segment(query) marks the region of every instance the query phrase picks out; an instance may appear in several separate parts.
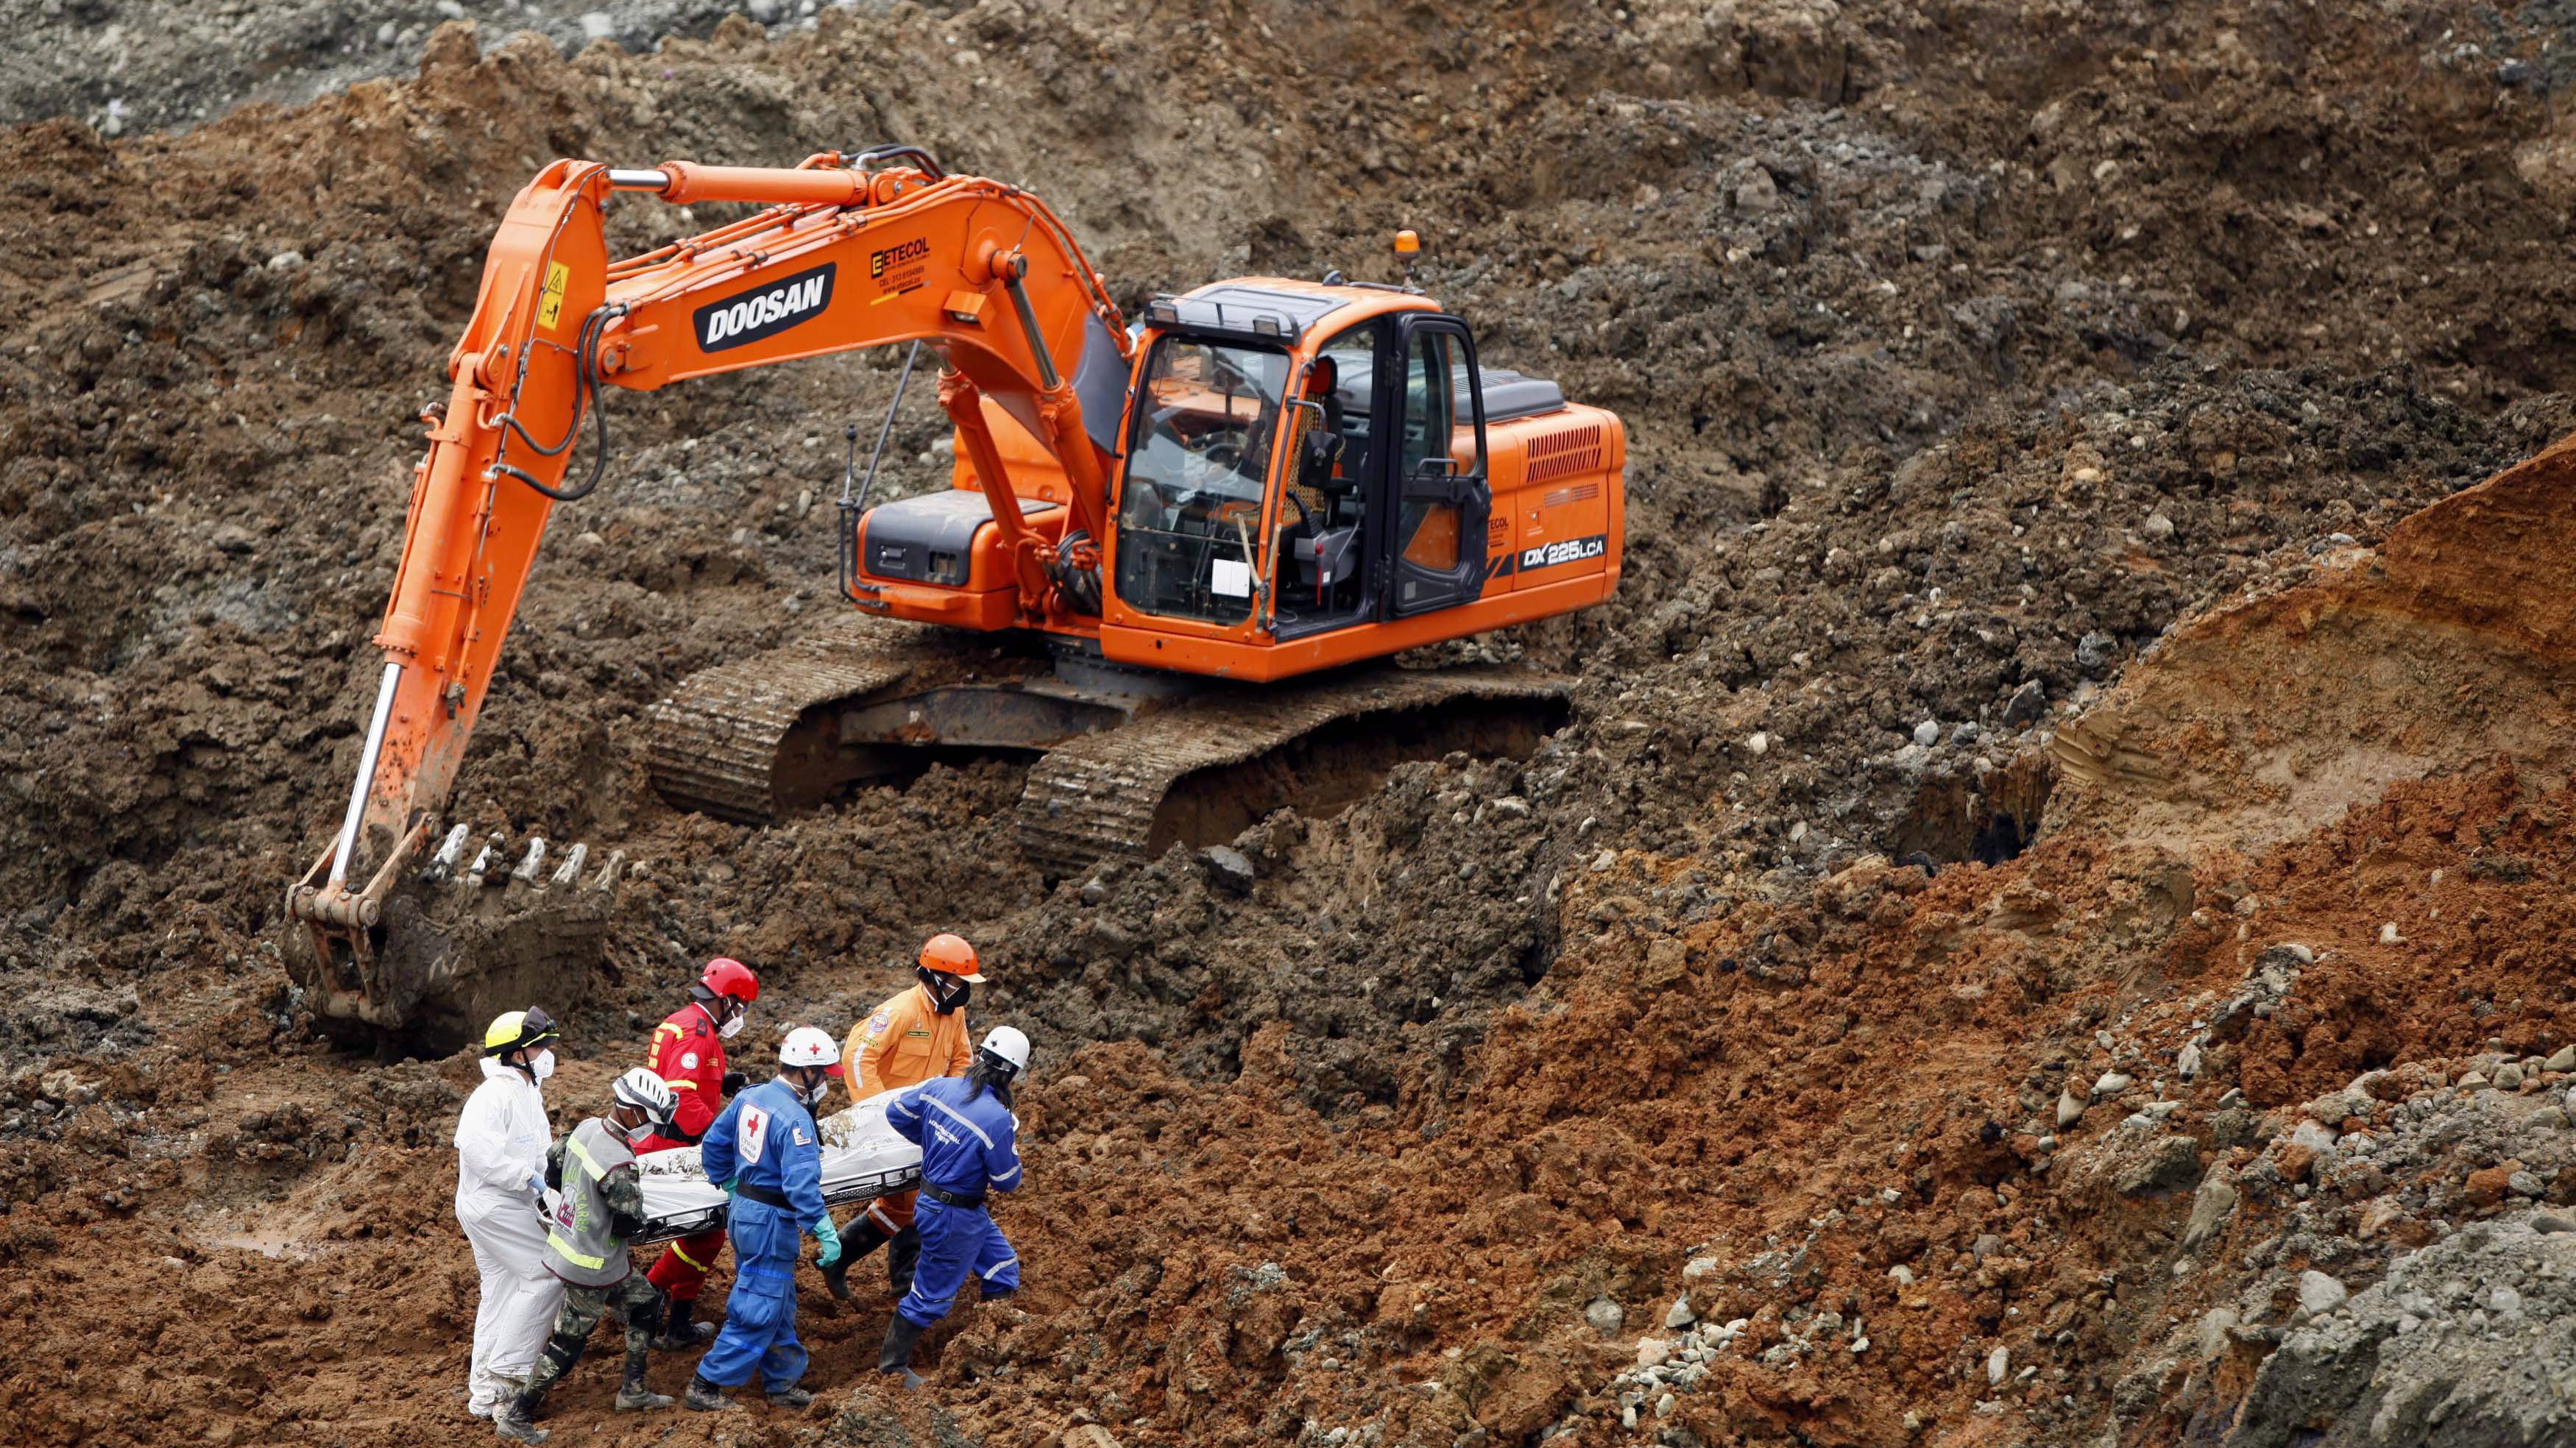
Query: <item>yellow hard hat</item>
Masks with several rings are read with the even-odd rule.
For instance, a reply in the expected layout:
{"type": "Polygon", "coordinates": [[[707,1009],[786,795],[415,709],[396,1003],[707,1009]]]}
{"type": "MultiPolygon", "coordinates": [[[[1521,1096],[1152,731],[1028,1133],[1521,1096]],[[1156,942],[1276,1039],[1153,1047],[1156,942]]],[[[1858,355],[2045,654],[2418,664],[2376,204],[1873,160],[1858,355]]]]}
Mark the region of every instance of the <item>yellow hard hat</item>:
{"type": "Polygon", "coordinates": [[[507,1012],[495,1018],[487,1029],[484,1038],[484,1050],[486,1055],[496,1055],[560,1038],[560,1032],[552,1018],[540,1007],[532,1007],[526,1010],[507,1012]]]}

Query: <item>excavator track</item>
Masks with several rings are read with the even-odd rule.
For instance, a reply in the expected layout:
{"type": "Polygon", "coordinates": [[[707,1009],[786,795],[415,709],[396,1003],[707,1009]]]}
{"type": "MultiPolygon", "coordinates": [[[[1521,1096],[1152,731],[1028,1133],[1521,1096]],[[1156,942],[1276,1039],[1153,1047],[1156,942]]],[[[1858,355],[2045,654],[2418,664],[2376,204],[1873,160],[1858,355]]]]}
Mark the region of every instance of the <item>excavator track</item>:
{"type": "Polygon", "coordinates": [[[1122,728],[1085,736],[1050,752],[1033,767],[1018,810],[1023,850],[1045,873],[1059,877],[1083,870],[1102,857],[1152,855],[1178,841],[1207,842],[1227,838],[1275,805],[1312,801],[1318,772],[1329,796],[1331,768],[1285,771],[1310,775],[1305,781],[1273,775],[1231,781],[1222,777],[1346,723],[1366,732],[1348,741],[1363,768],[1404,751],[1405,736],[1436,754],[1451,746],[1523,753],[1563,718],[1574,682],[1568,677],[1502,668],[1411,671],[1379,666],[1314,682],[1225,686],[1147,715],[1122,728]]]}
{"type": "Polygon", "coordinates": [[[767,824],[793,805],[797,781],[782,778],[781,745],[810,708],[891,689],[942,653],[922,630],[858,616],[841,616],[810,635],[773,650],[693,675],[649,713],[648,769],[654,786],[671,804],[743,824],[767,824]]]}

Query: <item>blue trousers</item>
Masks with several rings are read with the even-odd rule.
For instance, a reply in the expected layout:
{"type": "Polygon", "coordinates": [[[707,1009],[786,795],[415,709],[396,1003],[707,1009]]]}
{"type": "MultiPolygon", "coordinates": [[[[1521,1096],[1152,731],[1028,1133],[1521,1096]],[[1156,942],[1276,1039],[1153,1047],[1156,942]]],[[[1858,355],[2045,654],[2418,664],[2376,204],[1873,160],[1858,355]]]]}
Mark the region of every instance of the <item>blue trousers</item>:
{"type": "Polygon", "coordinates": [[[725,1307],[726,1317],[720,1332],[698,1364],[697,1375],[718,1386],[731,1387],[747,1382],[757,1370],[766,1392],[778,1392],[796,1383],[806,1370],[809,1355],[796,1335],[796,1275],[801,1235],[791,1214],[759,1202],[739,1197],[730,1205],[728,1229],[735,1255],[735,1276],[725,1307]]]}
{"type": "Polygon", "coordinates": [[[984,1208],[962,1208],[945,1204],[925,1194],[918,1199],[915,1220],[921,1239],[921,1254],[911,1288],[898,1305],[900,1315],[924,1329],[946,1316],[970,1272],[982,1282],[985,1295],[998,1295],[1016,1290],[1020,1284],[1019,1261],[1013,1248],[984,1208]]]}

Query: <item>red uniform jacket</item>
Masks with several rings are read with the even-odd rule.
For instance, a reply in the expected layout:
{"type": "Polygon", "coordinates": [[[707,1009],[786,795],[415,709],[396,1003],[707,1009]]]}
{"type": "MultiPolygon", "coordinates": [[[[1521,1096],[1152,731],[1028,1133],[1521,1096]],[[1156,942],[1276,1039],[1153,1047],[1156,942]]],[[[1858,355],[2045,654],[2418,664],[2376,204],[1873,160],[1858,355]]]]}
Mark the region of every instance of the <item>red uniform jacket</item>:
{"type": "Polygon", "coordinates": [[[708,1011],[693,1000],[655,1028],[647,1065],[671,1087],[678,1102],[671,1134],[656,1134],[636,1144],[638,1154],[696,1143],[725,1106],[721,1083],[728,1069],[725,1047],[708,1011]]]}

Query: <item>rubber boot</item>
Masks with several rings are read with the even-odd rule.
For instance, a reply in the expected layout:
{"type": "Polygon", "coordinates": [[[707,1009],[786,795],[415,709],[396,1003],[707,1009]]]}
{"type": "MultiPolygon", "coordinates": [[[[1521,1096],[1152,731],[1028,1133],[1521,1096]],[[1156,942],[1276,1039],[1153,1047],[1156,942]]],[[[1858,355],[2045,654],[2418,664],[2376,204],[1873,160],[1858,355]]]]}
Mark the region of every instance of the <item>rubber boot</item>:
{"type": "Polygon", "coordinates": [[[614,1408],[621,1411],[640,1411],[661,1409],[671,1407],[675,1401],[671,1396],[652,1392],[645,1384],[643,1372],[640,1365],[628,1372],[614,1400],[614,1408]]]}
{"type": "Polygon", "coordinates": [[[768,1402],[773,1406],[790,1410],[801,1410],[809,1406],[814,1400],[815,1394],[797,1385],[792,1384],[785,1388],[768,1391],[766,1395],[768,1402]]]}
{"type": "Polygon", "coordinates": [[[533,1417],[537,1404],[523,1396],[505,1399],[496,1409],[492,1419],[495,1431],[500,1438],[531,1444],[543,1444],[550,1435],[549,1431],[534,1426],[533,1417]]]}
{"type": "Polygon", "coordinates": [[[926,1329],[897,1313],[891,1320],[882,1348],[878,1367],[881,1374],[901,1374],[901,1386],[909,1390],[918,1390],[926,1385],[926,1380],[910,1367],[911,1354],[926,1329]]]}
{"type": "Polygon", "coordinates": [[[720,1411],[732,1406],[719,1387],[700,1376],[694,1376],[682,1400],[687,1409],[701,1411],[720,1411]]]}
{"type": "Polygon", "coordinates": [[[870,1254],[889,1240],[889,1236],[873,1216],[862,1212],[843,1238],[843,1254],[833,1266],[820,1269],[828,1288],[835,1299],[844,1302],[853,1300],[847,1281],[850,1268],[858,1260],[870,1254]]]}
{"type": "Polygon", "coordinates": [[[888,1269],[890,1286],[899,1300],[911,1290],[921,1252],[920,1232],[917,1226],[911,1226],[894,1235],[888,1250],[888,1269]]]}
{"type": "Polygon", "coordinates": [[[655,1349],[666,1351],[683,1351],[703,1346],[712,1340],[718,1330],[713,1323],[692,1323],[695,1298],[674,1298],[666,1306],[664,1332],[651,1343],[655,1349]]]}

